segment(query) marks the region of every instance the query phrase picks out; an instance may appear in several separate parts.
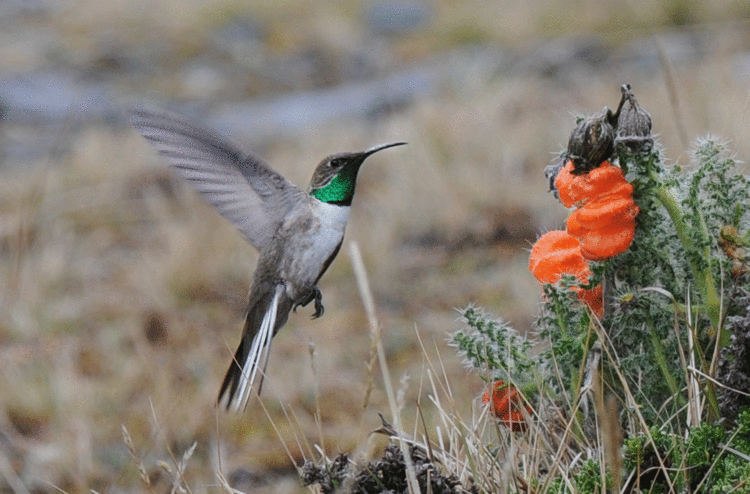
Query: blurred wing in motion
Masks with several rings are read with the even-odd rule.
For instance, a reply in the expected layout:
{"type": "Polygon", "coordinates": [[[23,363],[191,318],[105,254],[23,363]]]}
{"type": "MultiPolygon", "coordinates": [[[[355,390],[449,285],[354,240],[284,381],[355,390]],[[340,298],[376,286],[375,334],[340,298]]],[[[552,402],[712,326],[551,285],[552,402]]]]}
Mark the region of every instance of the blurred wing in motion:
{"type": "Polygon", "coordinates": [[[146,110],[140,106],[130,107],[130,120],[133,127],[155,146],[162,156],[166,158],[175,170],[203,195],[206,201],[216,207],[220,214],[230,221],[250,243],[260,250],[271,238],[284,218],[304,193],[298,188],[268,166],[261,158],[243,151],[215,132],[200,127],[177,115],[165,112],[146,110]]]}

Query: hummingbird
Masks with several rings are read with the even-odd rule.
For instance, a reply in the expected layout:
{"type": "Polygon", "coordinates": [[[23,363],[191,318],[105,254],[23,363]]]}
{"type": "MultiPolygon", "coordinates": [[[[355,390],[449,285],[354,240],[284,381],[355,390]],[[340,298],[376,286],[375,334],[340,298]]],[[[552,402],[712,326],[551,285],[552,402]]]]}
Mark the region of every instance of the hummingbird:
{"type": "Polygon", "coordinates": [[[133,127],[152,144],[178,174],[186,180],[260,252],[250,291],[242,337],[219,391],[218,404],[227,396],[226,409],[244,410],[254,388],[260,393],[269,357],[272,338],[285,324],[291,311],[314,302],[313,318],[319,318],[324,312],[321,292],[317,284],[340,250],[349,216],[358,173],[363,162],[374,153],[407,143],[393,142],[379,145],[363,151],[335,153],[325,158],[315,168],[307,191],[303,191],[274,170],[261,158],[240,148],[217,133],[174,114],[135,106],[130,109],[130,121],[133,127]]]}

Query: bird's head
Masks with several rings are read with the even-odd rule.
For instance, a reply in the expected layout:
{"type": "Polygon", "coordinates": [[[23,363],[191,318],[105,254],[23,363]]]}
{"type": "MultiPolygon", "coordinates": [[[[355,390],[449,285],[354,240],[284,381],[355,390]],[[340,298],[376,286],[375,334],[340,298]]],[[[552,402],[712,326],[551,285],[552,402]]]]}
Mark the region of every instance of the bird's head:
{"type": "Polygon", "coordinates": [[[308,190],[309,194],[323,202],[345,206],[350,206],[353,198],[357,175],[360,168],[366,158],[379,151],[389,148],[406,144],[405,142],[394,142],[376,146],[364,151],[337,153],[324,158],[316,168],[313,174],[308,190]]]}

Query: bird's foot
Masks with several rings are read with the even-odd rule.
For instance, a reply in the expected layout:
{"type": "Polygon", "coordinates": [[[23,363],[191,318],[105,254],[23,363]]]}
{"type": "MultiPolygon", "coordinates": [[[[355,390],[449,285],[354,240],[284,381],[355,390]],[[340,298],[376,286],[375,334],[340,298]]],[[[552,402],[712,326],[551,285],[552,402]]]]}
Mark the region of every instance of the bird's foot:
{"type": "Polygon", "coordinates": [[[324,311],[324,307],[322,303],[322,292],[315,286],[314,295],[314,301],[315,311],[312,317],[314,319],[319,317],[323,315],[324,311]]]}
{"type": "Polygon", "coordinates": [[[318,287],[316,286],[303,298],[294,306],[295,313],[297,307],[300,306],[306,307],[309,303],[314,301],[315,312],[312,316],[313,319],[317,318],[323,315],[324,311],[324,307],[322,303],[322,293],[318,287]]]}

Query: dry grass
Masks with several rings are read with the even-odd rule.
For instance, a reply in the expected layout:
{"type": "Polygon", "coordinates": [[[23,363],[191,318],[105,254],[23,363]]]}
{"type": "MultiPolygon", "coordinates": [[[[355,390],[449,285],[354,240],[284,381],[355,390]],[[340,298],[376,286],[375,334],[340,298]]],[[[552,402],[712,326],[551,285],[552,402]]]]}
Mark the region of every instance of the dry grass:
{"type": "MultiPolygon", "coordinates": [[[[550,488],[552,480],[560,480],[572,492],[580,492],[572,477],[587,461],[594,460],[599,466],[600,485],[622,486],[613,492],[627,493],[638,486],[643,471],[625,469],[623,460],[624,438],[644,437],[653,443],[652,430],[641,413],[638,401],[629,388],[627,379],[617,370],[620,359],[604,328],[596,320],[593,326],[599,341],[592,347],[586,364],[581,388],[570,404],[557,402],[542,388],[538,389],[539,401],[532,404],[522,432],[512,432],[491,414],[491,404],[483,404],[475,397],[469,410],[455,400],[462,394],[454,379],[447,376],[440,349],[421,348],[425,364],[422,386],[427,390],[428,403],[420,402],[418,413],[430,407],[438,413],[428,427],[417,415],[402,420],[413,423],[413,429],[395,427],[394,439],[401,439],[420,448],[448,474],[454,474],[465,487],[477,486],[480,492],[504,493],[535,492],[559,492],[550,488]],[[602,357],[613,362],[619,384],[624,390],[624,406],[618,405],[612,394],[605,399],[607,385],[598,371],[602,357]]],[[[704,387],[698,387],[698,373],[692,372],[693,364],[683,359],[683,367],[688,376],[689,386],[686,423],[680,423],[680,417],[661,425],[660,429],[680,436],[686,435],[688,430],[701,424],[702,408],[708,403],[704,387]]],[[[669,470],[672,475],[685,474],[694,466],[684,462],[679,465],[655,451],[656,464],[651,469],[669,470]]],[[[681,318],[675,322],[675,331],[685,331],[690,325],[690,320],[681,318]]],[[[678,492],[670,480],[665,479],[669,492],[678,492]]],[[[733,454],[746,458],[742,453],[726,448],[733,454]]],[[[512,386],[519,385],[506,377],[512,386]]]]}
{"type": "MultiPolygon", "coordinates": [[[[301,310],[276,338],[262,405],[255,401],[243,415],[226,415],[214,407],[218,385],[236,345],[247,290],[256,256],[234,231],[182,184],[175,182],[144,142],[127,128],[102,126],[59,130],[63,149],[34,162],[4,170],[0,190],[0,455],[0,484],[41,491],[100,492],[139,488],[139,477],[148,477],[153,493],[172,489],[176,478],[192,492],[229,490],[228,483],[252,492],[300,492],[291,463],[316,454],[313,444],[325,444],[325,455],[364,448],[369,455],[385,443],[367,435],[379,425],[376,413],[390,408],[378,377],[367,406],[363,407],[370,377],[370,335],[348,258],[341,255],[321,283],[327,310],[324,318],[311,322],[301,310]],[[314,346],[315,379],[311,370],[310,343],[314,346]],[[131,445],[123,443],[122,427],[127,429],[131,445]]],[[[482,387],[444,346],[445,332],[455,329],[456,308],[475,302],[529,329],[539,289],[525,270],[528,235],[556,226],[564,214],[545,190],[541,169],[567,138],[572,113],[615,99],[620,84],[628,80],[652,113],[668,149],[682,149],[666,86],[659,72],[613,70],[606,73],[583,72],[573,79],[544,78],[535,73],[458,75],[454,84],[374,123],[346,119],[265,143],[264,155],[297,184],[305,184],[314,162],[331,151],[360,148],[393,139],[407,140],[410,146],[376,158],[363,169],[347,238],[359,242],[380,316],[385,356],[395,381],[408,373],[411,383],[403,388],[404,417],[416,417],[416,402],[427,423],[440,426],[439,440],[466,452],[463,459],[445,456],[444,461],[462,475],[497,475],[501,483],[511,479],[506,466],[471,464],[476,456],[466,439],[450,431],[470,431],[478,437],[493,426],[472,404],[482,387]],[[498,224],[523,233],[512,241],[455,247],[463,236],[488,240],[498,224]],[[441,360],[427,360],[434,347],[441,360]]],[[[229,2],[175,4],[171,2],[83,2],[62,10],[53,25],[65,62],[86,69],[107,52],[139,53],[157,51],[152,60],[174,63],[199,53],[211,26],[234,13],[256,11],[267,20],[277,51],[292,51],[313,39],[316,45],[341,47],[341,36],[368,40],[356,25],[357,12],[308,7],[305,17],[288,1],[275,8],[229,2]]],[[[397,39],[398,66],[467,41],[526,43],[592,26],[606,33],[612,7],[605,2],[578,2],[591,17],[568,21],[552,2],[542,2],[535,13],[518,2],[440,3],[427,31],[397,39]]],[[[740,156],[750,155],[746,83],[735,75],[731,47],[711,58],[673,66],[680,121],[689,138],[712,130],[732,140],[740,156]]],[[[120,83],[128,99],[144,92],[166,99],[186,97],[172,70],[149,76],[124,74],[120,83]]],[[[19,71],[40,69],[48,59],[6,37],[0,56],[19,71]]],[[[721,1],[716,14],[730,17],[737,4],[721,1]]],[[[635,26],[658,26],[660,22],[639,14],[635,26]]],[[[403,424],[403,429],[417,432],[420,420],[403,424]]]]}

